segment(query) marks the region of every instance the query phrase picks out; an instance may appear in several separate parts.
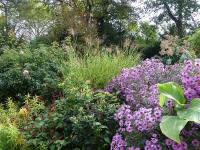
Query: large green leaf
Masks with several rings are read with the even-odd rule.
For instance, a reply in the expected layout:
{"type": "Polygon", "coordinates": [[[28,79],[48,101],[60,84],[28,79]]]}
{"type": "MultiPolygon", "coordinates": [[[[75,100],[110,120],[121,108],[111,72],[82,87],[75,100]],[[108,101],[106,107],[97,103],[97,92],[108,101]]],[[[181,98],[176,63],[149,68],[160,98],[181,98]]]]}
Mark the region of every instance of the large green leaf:
{"type": "Polygon", "coordinates": [[[187,109],[182,109],[177,111],[177,114],[180,118],[190,120],[188,121],[193,121],[199,123],[200,123],[200,99],[193,99],[191,103],[190,102],[190,107],[187,109]]]}
{"type": "Polygon", "coordinates": [[[167,97],[165,95],[161,94],[160,95],[160,105],[162,108],[167,100],[167,97]]]}
{"type": "MultiPolygon", "coordinates": [[[[174,82],[167,82],[169,83],[159,84],[158,83],[158,88],[161,94],[165,96],[170,99],[174,100],[177,104],[182,105],[184,105],[186,101],[185,97],[184,96],[184,91],[181,86],[174,82]]],[[[164,101],[160,102],[162,104],[163,102],[164,101]]]]}
{"type": "Polygon", "coordinates": [[[175,116],[164,116],[162,119],[162,120],[160,124],[160,128],[163,134],[169,138],[177,142],[178,143],[180,143],[180,138],[179,136],[182,129],[184,128],[188,121],[186,120],[180,119],[179,117],[175,116]]]}

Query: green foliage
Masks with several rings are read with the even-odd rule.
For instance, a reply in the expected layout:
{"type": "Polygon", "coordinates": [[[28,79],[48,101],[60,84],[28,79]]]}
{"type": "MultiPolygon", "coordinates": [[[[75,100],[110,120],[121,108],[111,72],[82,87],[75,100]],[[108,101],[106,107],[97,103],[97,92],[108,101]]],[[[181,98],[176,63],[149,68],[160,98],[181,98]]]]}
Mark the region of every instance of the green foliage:
{"type": "Polygon", "coordinates": [[[160,43],[158,34],[158,30],[156,26],[152,25],[151,25],[147,22],[141,22],[139,23],[129,23],[129,24],[128,28],[131,34],[134,38],[135,39],[131,42],[134,42],[135,46],[135,48],[142,52],[144,58],[150,58],[158,54],[160,49],[160,43]]]}
{"type": "Polygon", "coordinates": [[[135,34],[136,38],[136,43],[140,45],[143,45],[143,47],[149,46],[154,44],[154,43],[158,42],[158,31],[156,26],[148,24],[147,22],[141,22],[137,28],[135,28],[132,30],[131,31],[135,34]]]}
{"type": "Polygon", "coordinates": [[[159,55],[160,47],[160,42],[158,41],[155,43],[148,44],[143,46],[146,46],[142,48],[143,59],[144,58],[151,58],[159,55]]]}
{"type": "Polygon", "coordinates": [[[19,121],[19,115],[18,117],[17,107],[10,98],[9,100],[8,98],[7,103],[5,106],[1,105],[0,108],[0,112],[1,116],[0,121],[0,150],[7,150],[5,149],[14,150],[21,150],[26,148],[23,137],[21,136],[20,132],[17,127],[17,121],[19,121]]]}
{"type": "Polygon", "coordinates": [[[160,128],[163,134],[170,138],[171,139],[179,143],[180,143],[180,138],[179,136],[182,129],[184,128],[188,121],[186,120],[180,119],[179,117],[175,116],[163,116],[162,120],[160,124],[160,128]]]}
{"type": "Polygon", "coordinates": [[[18,142],[19,140],[20,133],[17,128],[11,125],[9,126],[7,126],[0,124],[0,150],[7,150],[5,149],[14,150],[20,150],[22,149],[22,145],[18,142]]]}
{"type": "Polygon", "coordinates": [[[16,33],[12,31],[10,31],[7,33],[6,34],[0,31],[0,56],[6,48],[12,49],[13,48],[18,49],[23,48],[26,44],[26,43],[23,39],[19,38],[16,37],[16,33]]]}
{"type": "Polygon", "coordinates": [[[194,50],[197,56],[200,56],[200,30],[199,29],[192,35],[191,35],[189,39],[190,43],[191,49],[194,50]]]}
{"type": "Polygon", "coordinates": [[[39,36],[37,37],[36,37],[30,41],[29,45],[31,49],[36,49],[40,47],[42,45],[50,45],[50,41],[47,36],[39,36]]]}
{"type": "Polygon", "coordinates": [[[191,103],[190,102],[190,106],[187,110],[185,109],[177,111],[178,116],[182,117],[180,118],[185,118],[189,120],[189,121],[193,121],[199,123],[200,123],[200,99],[193,99],[191,103]]]}
{"type": "MultiPolygon", "coordinates": [[[[176,83],[172,82],[167,82],[169,83],[162,84],[158,84],[158,87],[160,92],[162,96],[169,98],[173,100],[180,105],[185,103],[186,101],[185,97],[184,96],[184,91],[181,86],[176,83]]],[[[160,103],[164,104],[166,100],[167,99],[162,100],[164,99],[160,99],[160,103]]],[[[161,105],[162,107],[164,106],[162,105],[161,105]]]]}
{"type": "Polygon", "coordinates": [[[28,116],[24,122],[22,126],[24,136],[25,136],[30,147],[35,147],[42,146],[52,150],[57,149],[101,149],[101,150],[109,148],[110,139],[114,133],[115,129],[115,123],[113,119],[113,115],[119,102],[115,96],[105,92],[92,92],[90,88],[85,84],[82,89],[73,88],[66,90],[66,98],[61,99],[56,101],[48,107],[42,107],[45,105],[41,105],[40,109],[35,109],[39,107],[36,104],[36,107],[31,107],[27,102],[25,106],[28,106],[28,116]]]}
{"type": "Polygon", "coordinates": [[[103,40],[103,43],[107,45],[114,44],[119,44],[123,39],[127,33],[127,22],[135,17],[134,10],[130,4],[132,0],[121,1],[109,0],[110,1],[104,0],[92,0],[94,1],[86,0],[88,1],[79,0],[71,2],[66,3],[62,1],[58,2],[54,0],[52,1],[46,1],[52,13],[54,23],[51,27],[48,33],[49,37],[54,40],[59,41],[63,40],[67,35],[71,35],[74,41],[80,41],[79,45],[80,44],[87,43],[88,39],[92,41],[97,37],[103,40]]]}
{"type": "MultiPolygon", "coordinates": [[[[110,80],[115,76],[120,73],[121,69],[125,67],[130,67],[135,65],[139,62],[140,58],[140,54],[138,53],[134,53],[129,55],[123,54],[125,53],[114,54],[110,54],[107,52],[99,52],[93,55],[90,51],[90,53],[86,53],[82,60],[75,55],[71,56],[71,57],[69,61],[69,65],[66,65],[69,67],[70,73],[65,75],[67,81],[71,80],[74,81],[74,84],[78,85],[83,83],[87,81],[91,82],[91,83],[94,88],[103,88],[107,83],[110,80]]],[[[63,69],[68,70],[68,68],[67,69],[65,65],[63,69]]]]}
{"type": "Polygon", "coordinates": [[[6,105],[0,105],[0,112],[1,116],[0,120],[0,124],[5,125],[5,126],[13,124],[15,119],[14,118],[16,118],[17,112],[17,106],[14,104],[12,99],[7,99],[7,101],[6,105]],[[13,121],[12,119],[13,118],[13,121]]]}
{"type": "Polygon", "coordinates": [[[186,110],[186,100],[184,97],[184,92],[182,88],[177,84],[173,82],[168,82],[170,83],[158,84],[158,88],[161,94],[161,96],[160,103],[162,108],[163,106],[164,101],[165,102],[167,98],[171,99],[175,102],[175,106],[177,114],[176,116],[163,116],[160,126],[162,133],[171,139],[179,143],[180,143],[180,138],[179,136],[181,131],[189,121],[195,122],[196,123],[200,123],[200,99],[193,99],[190,104],[190,105],[186,110]]]}
{"type": "Polygon", "coordinates": [[[0,96],[2,100],[8,97],[14,97],[17,99],[21,98],[20,96],[26,95],[27,93],[50,97],[53,91],[58,90],[57,84],[61,81],[62,77],[62,73],[60,71],[60,65],[63,60],[65,56],[64,52],[61,49],[53,47],[42,47],[32,50],[27,48],[21,51],[17,51],[10,49],[5,50],[3,54],[0,57],[0,96]]]}
{"type": "Polygon", "coordinates": [[[20,23],[20,27],[18,27],[18,34],[23,35],[25,39],[31,40],[29,39],[31,39],[40,37],[46,35],[48,31],[51,24],[52,24],[52,20],[50,11],[47,6],[42,3],[42,1],[34,0],[28,0],[24,1],[18,2],[18,5],[17,10],[19,14],[17,18],[17,21],[18,19],[20,23]]]}

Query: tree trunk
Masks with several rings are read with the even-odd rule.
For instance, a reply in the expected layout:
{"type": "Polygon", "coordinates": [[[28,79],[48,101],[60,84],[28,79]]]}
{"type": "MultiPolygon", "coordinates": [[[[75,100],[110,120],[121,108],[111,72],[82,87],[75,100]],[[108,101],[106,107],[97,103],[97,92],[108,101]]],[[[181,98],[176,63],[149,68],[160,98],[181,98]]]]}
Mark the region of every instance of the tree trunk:
{"type": "Polygon", "coordinates": [[[183,6],[184,0],[178,0],[177,5],[178,3],[178,9],[177,13],[178,11],[178,15],[177,17],[173,14],[171,9],[167,2],[165,1],[163,1],[164,6],[167,11],[169,16],[175,23],[177,31],[177,35],[181,38],[184,36],[184,32],[183,17],[183,6]]]}
{"type": "Polygon", "coordinates": [[[180,38],[182,38],[184,35],[183,18],[183,6],[184,0],[178,0],[178,19],[176,23],[177,29],[177,33],[180,38]]]}
{"type": "Polygon", "coordinates": [[[184,34],[183,22],[182,21],[178,21],[176,24],[177,31],[177,35],[181,38],[183,38],[184,34]]]}

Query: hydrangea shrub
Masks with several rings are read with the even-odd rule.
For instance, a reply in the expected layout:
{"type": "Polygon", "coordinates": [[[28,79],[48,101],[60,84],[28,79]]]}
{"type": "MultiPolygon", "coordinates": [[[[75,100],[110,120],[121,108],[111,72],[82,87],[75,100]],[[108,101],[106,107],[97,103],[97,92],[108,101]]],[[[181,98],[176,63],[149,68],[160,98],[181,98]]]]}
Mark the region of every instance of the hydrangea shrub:
{"type": "Polygon", "coordinates": [[[200,86],[199,86],[199,69],[198,68],[199,60],[195,60],[195,62],[187,61],[183,64],[179,64],[169,65],[165,66],[160,60],[154,59],[149,60],[145,60],[139,65],[133,68],[127,69],[122,70],[121,74],[108,83],[106,90],[111,92],[115,91],[119,91],[121,97],[124,101],[124,104],[119,107],[114,116],[114,118],[118,123],[119,128],[117,130],[116,134],[113,138],[111,145],[111,150],[120,150],[124,149],[133,150],[138,150],[142,149],[149,150],[159,150],[164,149],[183,150],[191,147],[194,149],[199,146],[199,142],[200,137],[197,131],[200,130],[199,126],[196,124],[189,124],[182,130],[181,135],[181,143],[177,143],[166,137],[160,132],[159,124],[163,115],[170,113],[174,114],[174,103],[170,99],[164,104],[167,107],[161,108],[159,104],[159,93],[157,87],[157,83],[165,83],[171,81],[173,81],[183,86],[185,93],[185,98],[196,98],[200,96],[198,91],[200,86]],[[194,83],[190,83],[190,80],[194,81],[194,83]],[[193,92],[189,91],[193,90],[193,92]]]}
{"type": "Polygon", "coordinates": [[[162,40],[160,45],[161,51],[159,52],[162,57],[162,62],[166,64],[173,64],[177,62],[184,62],[184,60],[186,60],[192,57],[193,55],[192,51],[190,49],[190,43],[185,39],[186,40],[181,39],[176,36],[175,37],[170,35],[166,35],[164,40],[162,40]]]}

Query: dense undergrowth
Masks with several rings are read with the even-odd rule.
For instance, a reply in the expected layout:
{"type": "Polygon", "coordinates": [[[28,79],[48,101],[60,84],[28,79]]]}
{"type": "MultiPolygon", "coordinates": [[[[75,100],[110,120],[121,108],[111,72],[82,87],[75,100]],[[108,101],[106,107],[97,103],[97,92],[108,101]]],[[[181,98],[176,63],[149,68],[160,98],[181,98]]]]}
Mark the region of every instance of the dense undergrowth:
{"type": "MultiPolygon", "coordinates": [[[[184,91],[184,96],[187,101],[185,105],[189,106],[192,99],[200,97],[199,88],[199,82],[200,78],[199,69],[199,59],[195,59],[194,54],[191,53],[190,46],[174,37],[170,36],[161,43],[161,48],[160,55],[153,59],[142,60],[142,54],[135,51],[128,53],[125,49],[119,50],[104,48],[89,48],[82,53],[78,53],[74,47],[70,44],[64,43],[61,45],[54,43],[50,46],[40,45],[36,48],[26,46],[22,49],[5,49],[0,56],[0,88],[1,104],[0,111],[1,115],[0,122],[0,149],[4,150],[8,149],[13,150],[33,150],[31,149],[45,150],[49,149],[54,150],[58,149],[63,150],[69,149],[76,150],[105,150],[109,149],[116,150],[122,149],[137,150],[141,149],[150,150],[171,149],[178,150],[191,149],[198,150],[199,146],[199,122],[189,122],[180,133],[180,143],[173,141],[168,134],[163,133],[159,125],[162,121],[163,116],[169,115],[176,116],[177,109],[173,97],[166,100],[162,109],[159,100],[159,93],[157,85],[172,81],[180,84],[184,91]]],[[[200,112],[195,112],[198,118],[200,112]]],[[[176,132],[176,125],[174,129],[176,132]]]]}
{"type": "Polygon", "coordinates": [[[41,45],[35,49],[28,47],[21,50],[10,49],[6,49],[1,56],[0,67],[1,73],[0,78],[1,82],[0,87],[1,102],[2,106],[0,111],[1,115],[0,129],[1,133],[1,145],[3,150],[7,148],[12,149],[80,149],[108,149],[117,125],[113,118],[113,114],[121,103],[117,95],[106,92],[102,90],[108,81],[117,75],[123,67],[127,67],[134,66],[140,62],[140,54],[136,53],[129,55],[123,52],[111,53],[104,49],[97,53],[95,53],[90,50],[81,56],[76,52],[72,46],[61,46],[54,42],[52,46],[47,46],[41,45]]]}

